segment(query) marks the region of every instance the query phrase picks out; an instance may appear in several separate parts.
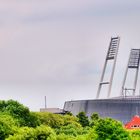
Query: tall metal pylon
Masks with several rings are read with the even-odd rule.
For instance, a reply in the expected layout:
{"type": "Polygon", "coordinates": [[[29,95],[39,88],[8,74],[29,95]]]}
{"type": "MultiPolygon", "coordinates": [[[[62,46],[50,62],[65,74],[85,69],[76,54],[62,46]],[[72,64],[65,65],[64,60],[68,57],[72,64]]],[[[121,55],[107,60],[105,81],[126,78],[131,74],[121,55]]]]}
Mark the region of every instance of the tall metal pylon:
{"type": "Polygon", "coordinates": [[[134,96],[135,94],[137,82],[138,76],[139,67],[140,55],[140,49],[131,49],[131,50],[127,66],[123,82],[121,90],[121,95],[123,96],[127,94],[127,91],[132,91],[132,95],[134,96]],[[130,69],[134,69],[135,71],[135,77],[133,85],[133,88],[127,88],[125,87],[128,71],[130,69]]]}
{"type": "Polygon", "coordinates": [[[102,86],[103,85],[108,84],[108,92],[107,97],[109,98],[111,91],[112,83],[115,69],[117,57],[119,46],[120,41],[120,37],[112,37],[110,42],[108,50],[105,61],[103,70],[99,85],[97,93],[96,98],[99,98],[102,86]],[[104,77],[107,65],[107,62],[110,60],[114,61],[113,62],[112,72],[111,73],[110,80],[106,82],[105,80],[104,82],[104,77]]]}

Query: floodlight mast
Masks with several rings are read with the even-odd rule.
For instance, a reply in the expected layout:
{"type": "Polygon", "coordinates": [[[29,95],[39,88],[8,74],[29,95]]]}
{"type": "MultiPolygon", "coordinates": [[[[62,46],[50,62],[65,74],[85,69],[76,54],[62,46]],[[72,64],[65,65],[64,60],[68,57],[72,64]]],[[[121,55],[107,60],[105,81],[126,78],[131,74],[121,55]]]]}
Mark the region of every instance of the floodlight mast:
{"type": "Polygon", "coordinates": [[[107,84],[108,86],[108,92],[107,96],[109,99],[111,91],[111,90],[113,79],[115,69],[117,57],[119,46],[120,41],[120,37],[112,37],[110,42],[108,50],[105,61],[103,70],[100,81],[98,88],[97,94],[96,96],[97,100],[99,98],[102,86],[103,85],[107,84]],[[110,79],[109,81],[105,82],[104,79],[106,69],[107,65],[107,63],[109,60],[113,60],[113,65],[111,74],[110,79]]]}
{"type": "Polygon", "coordinates": [[[132,91],[132,95],[135,96],[136,89],[138,76],[139,67],[140,57],[140,49],[131,49],[131,52],[130,53],[128,62],[124,77],[124,79],[122,85],[121,92],[121,96],[126,96],[127,92],[128,91],[132,91]],[[125,86],[127,78],[128,72],[129,69],[133,69],[136,70],[135,73],[135,77],[133,85],[133,88],[126,88],[125,86]]]}

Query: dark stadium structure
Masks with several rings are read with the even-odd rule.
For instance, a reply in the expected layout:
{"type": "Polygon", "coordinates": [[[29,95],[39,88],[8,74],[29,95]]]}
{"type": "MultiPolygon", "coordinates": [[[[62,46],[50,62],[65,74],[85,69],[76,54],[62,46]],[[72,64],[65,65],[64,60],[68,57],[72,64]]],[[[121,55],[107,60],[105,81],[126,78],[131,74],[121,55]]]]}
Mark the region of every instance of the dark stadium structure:
{"type": "Polygon", "coordinates": [[[140,112],[140,97],[136,97],[136,96],[134,97],[125,97],[105,99],[86,100],[79,100],[69,101],[65,102],[64,106],[64,110],[72,112],[75,115],[82,111],[84,111],[89,117],[93,112],[97,112],[101,117],[110,117],[120,121],[124,123],[126,123],[130,121],[133,116],[139,112],[140,112]]]}
{"type": "Polygon", "coordinates": [[[139,66],[140,54],[140,49],[133,49],[131,50],[129,58],[128,63],[123,82],[120,95],[119,97],[111,98],[109,97],[110,95],[113,78],[115,67],[119,45],[119,41],[120,41],[119,37],[114,37],[116,38],[111,38],[111,40],[107,54],[104,66],[103,71],[99,85],[97,93],[96,99],[90,100],[78,100],[66,101],[64,105],[64,111],[68,111],[76,115],[80,112],[83,111],[89,116],[94,112],[98,113],[101,117],[110,117],[117,120],[122,121],[120,122],[125,123],[129,122],[134,115],[140,115],[140,96],[136,96],[135,94],[137,81],[138,75],[139,66]],[[127,78],[127,73],[129,69],[134,70],[135,70],[136,74],[134,78],[134,83],[132,83],[133,87],[134,88],[128,88],[125,83],[127,78]],[[104,81],[105,70],[106,68],[107,63],[109,60],[113,60],[114,62],[111,75],[110,81],[104,81]],[[100,92],[101,88],[104,84],[107,84],[108,86],[108,95],[106,99],[99,99],[100,92]],[[130,95],[127,95],[128,91],[130,95]]]}

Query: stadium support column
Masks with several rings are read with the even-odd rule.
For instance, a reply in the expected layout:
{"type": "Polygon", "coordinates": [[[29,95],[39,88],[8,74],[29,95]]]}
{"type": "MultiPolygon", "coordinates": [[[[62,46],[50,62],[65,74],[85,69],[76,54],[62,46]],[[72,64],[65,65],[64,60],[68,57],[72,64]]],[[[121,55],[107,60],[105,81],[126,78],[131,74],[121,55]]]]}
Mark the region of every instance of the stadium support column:
{"type": "Polygon", "coordinates": [[[131,90],[133,97],[135,94],[136,88],[138,76],[139,67],[140,55],[140,49],[131,49],[131,50],[127,66],[123,82],[121,91],[121,95],[124,96],[125,95],[126,96],[128,90],[130,92],[131,90]],[[131,69],[135,70],[135,76],[133,86],[132,88],[127,88],[125,87],[128,73],[128,69],[129,71],[131,69]],[[124,92],[125,90],[125,94],[124,92]]]}
{"type": "Polygon", "coordinates": [[[119,45],[120,39],[120,37],[115,37],[111,38],[111,39],[108,50],[106,57],[104,66],[101,78],[98,89],[97,93],[96,98],[99,98],[102,86],[103,85],[107,84],[108,86],[108,93],[107,97],[109,98],[111,91],[112,83],[115,69],[117,57],[119,45]],[[107,81],[104,81],[105,72],[107,67],[107,64],[109,60],[112,60],[113,62],[112,72],[111,73],[110,80],[106,82],[107,81]]]}

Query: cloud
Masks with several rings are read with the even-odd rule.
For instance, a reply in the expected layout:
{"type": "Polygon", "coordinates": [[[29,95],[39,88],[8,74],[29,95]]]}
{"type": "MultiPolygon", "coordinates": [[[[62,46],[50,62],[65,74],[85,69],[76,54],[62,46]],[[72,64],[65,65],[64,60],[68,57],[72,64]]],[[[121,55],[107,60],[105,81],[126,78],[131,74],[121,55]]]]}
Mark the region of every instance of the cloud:
{"type": "Polygon", "coordinates": [[[119,95],[118,93],[122,80],[129,53],[130,48],[139,48],[140,40],[139,38],[140,34],[139,23],[140,25],[139,14],[139,1],[115,1],[109,0],[97,1],[87,0],[67,1],[63,0],[57,1],[52,0],[34,1],[18,1],[16,0],[12,1],[8,1],[0,2],[1,15],[0,22],[0,92],[7,94],[2,96],[8,100],[8,96],[15,99],[21,100],[34,109],[42,105],[42,97],[46,94],[49,101],[49,106],[62,106],[62,102],[71,99],[77,99],[94,98],[96,94],[98,84],[101,74],[106,54],[111,36],[121,35],[121,40],[115,75],[114,82],[115,86],[112,91],[112,95],[119,95]],[[61,102],[54,99],[54,96],[61,97],[61,102]],[[32,106],[37,99],[39,99],[38,106],[32,106]],[[32,104],[27,101],[27,97],[32,100],[32,104]],[[35,99],[31,98],[35,95],[35,99]]]}
{"type": "Polygon", "coordinates": [[[94,1],[90,0],[88,1],[82,0],[73,1],[75,0],[69,1],[62,0],[58,1],[44,1],[46,0],[41,1],[41,2],[37,0],[38,1],[19,1],[15,0],[11,2],[11,1],[7,0],[9,1],[4,1],[0,2],[1,16],[1,22],[7,25],[8,24],[14,24],[19,22],[30,23],[34,24],[37,22],[46,22],[51,21],[55,22],[56,21],[69,20],[67,21],[79,19],[96,18],[101,18],[111,16],[119,16],[131,14],[137,14],[139,11],[139,4],[140,2],[138,1],[133,2],[132,0],[127,1],[122,1],[120,0],[116,2],[110,0],[106,0],[100,1],[96,0],[94,1]]]}

